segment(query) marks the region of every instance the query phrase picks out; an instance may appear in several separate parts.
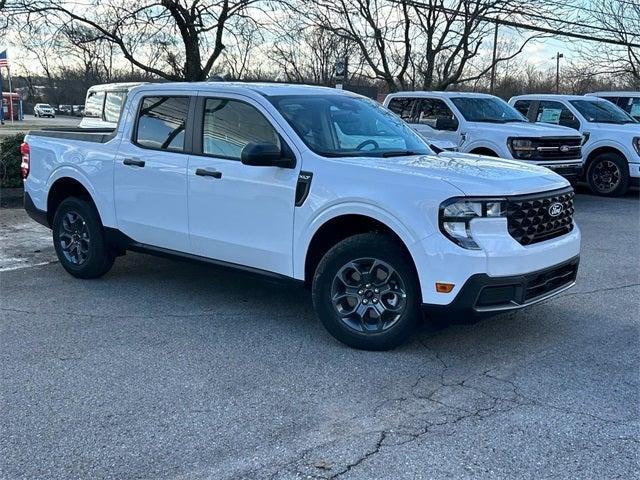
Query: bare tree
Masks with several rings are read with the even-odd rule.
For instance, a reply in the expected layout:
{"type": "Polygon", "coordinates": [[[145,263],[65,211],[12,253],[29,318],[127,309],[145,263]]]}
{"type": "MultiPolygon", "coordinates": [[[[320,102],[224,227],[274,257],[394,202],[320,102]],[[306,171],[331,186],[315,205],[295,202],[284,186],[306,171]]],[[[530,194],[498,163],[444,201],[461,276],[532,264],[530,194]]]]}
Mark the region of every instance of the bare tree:
{"type": "Polygon", "coordinates": [[[124,0],[93,1],[92,8],[83,8],[82,4],[60,0],[8,0],[32,21],[43,23],[53,30],[65,25],[84,28],[85,44],[93,39],[108,42],[117,47],[126,60],[137,68],[154,75],[173,81],[192,81],[205,80],[224,50],[229,26],[241,18],[249,19],[248,9],[258,0],[142,0],[135,2],[124,0]]]}
{"type": "Polygon", "coordinates": [[[586,60],[584,69],[574,66],[577,71],[582,70],[583,76],[603,75],[621,80],[633,88],[640,88],[640,48],[632,46],[632,44],[640,44],[640,3],[627,0],[591,0],[590,9],[582,19],[600,29],[606,29],[606,36],[620,41],[627,45],[620,45],[592,44],[582,47],[581,52],[586,60]]]}
{"type": "Polygon", "coordinates": [[[499,15],[510,15],[516,11],[520,13],[534,5],[539,5],[540,0],[402,0],[302,0],[295,3],[296,9],[308,24],[327,31],[348,41],[358,50],[372,77],[383,81],[389,91],[408,88],[445,89],[456,84],[473,81],[488,74],[494,64],[514,58],[535,35],[521,36],[518,46],[491,62],[475,62],[481,55],[481,48],[491,36],[494,26],[492,19],[499,15]]]}

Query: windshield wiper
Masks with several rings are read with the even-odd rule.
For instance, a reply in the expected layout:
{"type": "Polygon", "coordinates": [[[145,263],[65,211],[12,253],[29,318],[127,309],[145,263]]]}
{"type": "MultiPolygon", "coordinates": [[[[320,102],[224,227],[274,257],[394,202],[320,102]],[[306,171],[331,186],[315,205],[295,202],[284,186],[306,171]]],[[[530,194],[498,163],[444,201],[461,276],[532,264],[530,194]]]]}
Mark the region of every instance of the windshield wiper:
{"type": "Polygon", "coordinates": [[[387,158],[387,157],[404,156],[418,155],[422,155],[423,154],[418,152],[407,150],[400,150],[396,151],[387,151],[382,153],[381,156],[387,158]]]}

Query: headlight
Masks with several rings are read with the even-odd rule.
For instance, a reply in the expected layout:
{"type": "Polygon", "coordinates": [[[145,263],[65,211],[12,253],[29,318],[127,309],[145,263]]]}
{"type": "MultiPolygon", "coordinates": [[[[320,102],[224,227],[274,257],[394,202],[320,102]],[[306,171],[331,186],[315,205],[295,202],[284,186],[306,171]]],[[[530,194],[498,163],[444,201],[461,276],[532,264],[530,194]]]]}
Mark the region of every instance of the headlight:
{"type": "Polygon", "coordinates": [[[489,218],[505,216],[504,199],[469,200],[458,198],[454,198],[443,202],[440,207],[439,222],[441,232],[449,239],[463,248],[479,250],[480,248],[472,237],[469,224],[472,219],[487,217],[489,218]]]}
{"type": "Polygon", "coordinates": [[[632,141],[634,148],[639,155],[640,155],[640,137],[634,137],[632,141]]]}
{"type": "Polygon", "coordinates": [[[532,158],[535,154],[536,150],[531,139],[508,138],[508,146],[514,158],[521,159],[525,159],[532,158]]]}

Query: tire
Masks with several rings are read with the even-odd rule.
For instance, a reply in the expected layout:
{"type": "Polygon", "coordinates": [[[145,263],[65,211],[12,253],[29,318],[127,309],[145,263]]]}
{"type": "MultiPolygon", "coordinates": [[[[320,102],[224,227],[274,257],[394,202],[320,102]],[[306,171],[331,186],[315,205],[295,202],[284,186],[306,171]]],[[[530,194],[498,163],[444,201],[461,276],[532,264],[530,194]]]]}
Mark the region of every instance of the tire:
{"type": "Polygon", "coordinates": [[[90,279],[101,277],[110,270],[114,262],[114,255],[109,249],[105,239],[103,227],[97,210],[91,201],[83,197],[69,197],[63,200],[56,211],[53,222],[53,242],[59,261],[68,273],[77,278],[90,279]]]}
{"type": "Polygon", "coordinates": [[[595,157],[589,164],[586,174],[586,179],[590,189],[594,194],[611,197],[616,197],[626,193],[629,185],[629,167],[627,161],[619,155],[614,153],[604,153],[595,157]]]}
{"type": "Polygon", "coordinates": [[[348,346],[365,350],[389,350],[402,344],[410,336],[421,317],[421,297],[418,278],[411,257],[389,236],[377,233],[365,233],[352,236],[340,242],[330,249],[320,262],[314,275],[312,287],[313,302],[317,316],[331,335],[348,346]],[[342,298],[334,304],[334,297],[342,298]]]}

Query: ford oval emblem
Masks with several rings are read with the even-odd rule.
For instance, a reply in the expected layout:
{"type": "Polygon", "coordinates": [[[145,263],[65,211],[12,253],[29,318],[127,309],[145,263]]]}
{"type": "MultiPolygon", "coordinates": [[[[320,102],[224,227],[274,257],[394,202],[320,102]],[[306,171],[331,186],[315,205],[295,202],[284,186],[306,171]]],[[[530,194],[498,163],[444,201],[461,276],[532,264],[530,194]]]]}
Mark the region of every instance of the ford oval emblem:
{"type": "Polygon", "coordinates": [[[567,153],[570,149],[570,147],[566,145],[562,145],[560,148],[560,151],[564,153],[567,153]]]}
{"type": "Polygon", "coordinates": [[[562,204],[557,202],[552,204],[551,204],[548,210],[549,215],[553,217],[559,216],[564,210],[564,208],[562,204]]]}

